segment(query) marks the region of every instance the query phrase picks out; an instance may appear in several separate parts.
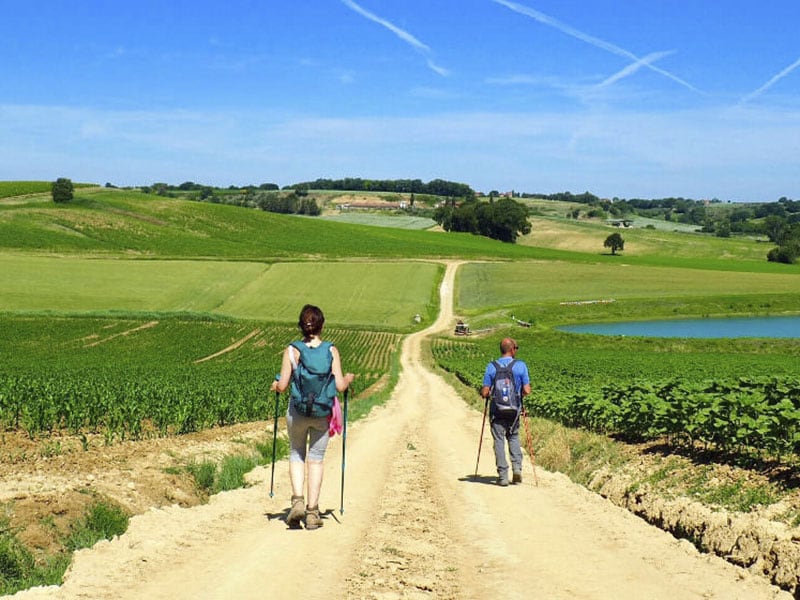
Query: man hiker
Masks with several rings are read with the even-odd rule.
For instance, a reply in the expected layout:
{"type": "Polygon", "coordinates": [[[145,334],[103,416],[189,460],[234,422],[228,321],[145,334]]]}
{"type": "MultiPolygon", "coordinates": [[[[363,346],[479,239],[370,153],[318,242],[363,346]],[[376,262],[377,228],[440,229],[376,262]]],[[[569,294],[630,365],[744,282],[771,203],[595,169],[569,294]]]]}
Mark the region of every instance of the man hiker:
{"type": "Polygon", "coordinates": [[[507,441],[511,462],[513,484],[522,482],[522,455],[519,436],[519,430],[523,397],[531,392],[528,368],[524,361],[515,358],[519,346],[513,338],[504,338],[500,344],[501,357],[496,360],[489,362],[485,370],[481,395],[490,405],[490,427],[494,443],[494,449],[498,476],[497,483],[502,486],[509,486],[508,465],[505,446],[507,441]]]}

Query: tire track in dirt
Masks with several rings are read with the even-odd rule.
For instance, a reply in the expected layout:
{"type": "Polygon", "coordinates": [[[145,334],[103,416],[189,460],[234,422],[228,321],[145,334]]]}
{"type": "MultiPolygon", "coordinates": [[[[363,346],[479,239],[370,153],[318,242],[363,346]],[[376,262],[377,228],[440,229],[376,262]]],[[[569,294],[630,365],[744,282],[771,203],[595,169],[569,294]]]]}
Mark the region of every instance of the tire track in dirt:
{"type": "MultiPolygon", "coordinates": [[[[455,549],[463,547],[458,526],[448,518],[447,501],[440,486],[436,484],[436,471],[432,461],[436,458],[431,436],[435,434],[426,418],[425,402],[404,402],[396,420],[402,429],[390,454],[394,458],[389,469],[379,503],[373,512],[373,527],[369,528],[357,551],[351,573],[347,578],[345,598],[355,600],[367,598],[418,598],[454,599],[467,597],[460,586],[458,553],[455,549]]],[[[448,292],[457,264],[449,264],[442,287],[442,309],[439,317],[430,328],[410,336],[403,342],[402,361],[403,370],[394,395],[401,397],[430,398],[434,393],[420,364],[421,342],[424,337],[449,325],[451,311],[448,292]]]]}
{"type": "Polygon", "coordinates": [[[392,464],[381,500],[375,512],[375,526],[368,531],[354,560],[354,575],[347,577],[345,598],[355,600],[367,598],[400,597],[409,598],[418,597],[449,599],[464,598],[457,581],[458,566],[453,559],[452,548],[456,545],[448,533],[453,528],[446,518],[445,501],[430,485],[433,477],[430,462],[430,448],[425,445],[419,427],[407,429],[400,435],[404,447],[396,448],[395,453],[404,455],[392,464]]]}

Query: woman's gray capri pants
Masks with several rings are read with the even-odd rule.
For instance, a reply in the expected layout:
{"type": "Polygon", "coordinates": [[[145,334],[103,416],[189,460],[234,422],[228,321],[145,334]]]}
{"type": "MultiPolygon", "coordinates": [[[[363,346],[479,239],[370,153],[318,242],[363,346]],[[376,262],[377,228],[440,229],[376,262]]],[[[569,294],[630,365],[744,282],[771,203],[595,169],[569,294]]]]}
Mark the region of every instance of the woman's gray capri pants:
{"type": "Polygon", "coordinates": [[[287,424],[290,446],[290,462],[304,462],[306,458],[310,461],[319,462],[323,461],[329,438],[329,425],[327,417],[306,417],[298,413],[296,408],[290,402],[287,414],[287,424]]]}

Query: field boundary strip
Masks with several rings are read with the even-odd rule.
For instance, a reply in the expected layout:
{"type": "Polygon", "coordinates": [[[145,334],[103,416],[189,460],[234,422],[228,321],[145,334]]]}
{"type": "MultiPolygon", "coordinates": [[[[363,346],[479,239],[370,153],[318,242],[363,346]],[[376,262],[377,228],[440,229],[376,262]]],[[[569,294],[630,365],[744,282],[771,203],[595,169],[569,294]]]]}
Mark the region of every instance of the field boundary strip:
{"type": "Polygon", "coordinates": [[[253,337],[262,333],[261,329],[257,328],[249,333],[249,334],[223,349],[211,355],[192,361],[196,364],[211,360],[229,352],[236,350],[253,337]]]}
{"type": "Polygon", "coordinates": [[[151,328],[157,326],[159,323],[159,321],[151,321],[132,329],[121,332],[85,345],[85,348],[97,346],[101,344],[109,341],[117,337],[122,336],[127,336],[142,330],[151,328]]]}

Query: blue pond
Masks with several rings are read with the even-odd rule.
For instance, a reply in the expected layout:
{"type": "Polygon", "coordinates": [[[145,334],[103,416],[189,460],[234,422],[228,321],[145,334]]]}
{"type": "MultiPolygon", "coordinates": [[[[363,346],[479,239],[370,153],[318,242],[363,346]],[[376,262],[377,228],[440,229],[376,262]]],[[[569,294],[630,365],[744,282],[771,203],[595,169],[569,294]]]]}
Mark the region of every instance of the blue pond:
{"type": "Polygon", "coordinates": [[[626,322],[586,324],[559,327],[558,330],[576,333],[588,333],[592,334],[655,337],[710,338],[800,338],[800,316],[782,316],[776,317],[716,318],[642,321],[626,322]]]}

